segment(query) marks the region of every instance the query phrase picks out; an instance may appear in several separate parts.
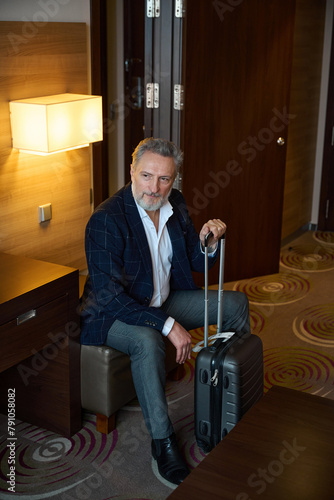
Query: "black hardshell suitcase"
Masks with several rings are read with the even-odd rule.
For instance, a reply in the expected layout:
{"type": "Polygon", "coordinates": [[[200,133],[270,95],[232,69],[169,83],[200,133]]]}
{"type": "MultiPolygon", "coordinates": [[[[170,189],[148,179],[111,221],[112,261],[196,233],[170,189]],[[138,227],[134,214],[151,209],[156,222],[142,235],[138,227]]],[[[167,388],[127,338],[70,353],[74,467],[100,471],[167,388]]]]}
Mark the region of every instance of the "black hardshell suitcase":
{"type": "Polygon", "coordinates": [[[208,346],[208,255],[207,244],[210,234],[206,237],[205,248],[205,312],[204,335],[204,346],[197,355],[195,366],[195,434],[198,446],[207,453],[218,444],[221,440],[236,424],[242,417],[263,395],[263,348],[261,339],[253,334],[245,334],[241,332],[221,332],[222,318],[223,284],[223,278],[225,243],[225,233],[221,241],[218,303],[217,334],[211,337],[216,339],[212,345],[208,346]]]}

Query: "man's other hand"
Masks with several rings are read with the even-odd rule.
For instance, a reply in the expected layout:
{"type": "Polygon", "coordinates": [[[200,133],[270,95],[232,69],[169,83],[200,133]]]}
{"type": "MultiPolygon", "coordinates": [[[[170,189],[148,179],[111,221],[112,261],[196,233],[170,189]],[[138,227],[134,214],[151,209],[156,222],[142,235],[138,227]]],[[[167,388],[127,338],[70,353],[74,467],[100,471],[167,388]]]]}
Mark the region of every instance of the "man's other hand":
{"type": "Polygon", "coordinates": [[[183,328],[180,324],[175,321],[173,326],[170,332],[167,337],[172,343],[176,349],[176,362],[180,364],[184,364],[186,360],[191,358],[192,347],[191,342],[191,336],[188,331],[183,328]]]}

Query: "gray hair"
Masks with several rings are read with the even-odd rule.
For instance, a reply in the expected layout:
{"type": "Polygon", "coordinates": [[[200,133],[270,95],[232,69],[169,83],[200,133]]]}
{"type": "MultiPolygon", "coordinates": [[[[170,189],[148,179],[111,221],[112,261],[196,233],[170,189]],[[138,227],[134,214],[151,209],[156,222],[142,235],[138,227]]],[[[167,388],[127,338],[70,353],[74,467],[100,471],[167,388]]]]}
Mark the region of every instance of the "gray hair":
{"type": "Polygon", "coordinates": [[[169,157],[173,158],[175,164],[176,174],[179,172],[182,165],[183,159],[183,153],[174,143],[162,138],[155,138],[151,137],[143,140],[139,143],[132,154],[132,164],[135,169],[141,159],[144,153],[148,151],[159,155],[165,157],[169,157]]]}

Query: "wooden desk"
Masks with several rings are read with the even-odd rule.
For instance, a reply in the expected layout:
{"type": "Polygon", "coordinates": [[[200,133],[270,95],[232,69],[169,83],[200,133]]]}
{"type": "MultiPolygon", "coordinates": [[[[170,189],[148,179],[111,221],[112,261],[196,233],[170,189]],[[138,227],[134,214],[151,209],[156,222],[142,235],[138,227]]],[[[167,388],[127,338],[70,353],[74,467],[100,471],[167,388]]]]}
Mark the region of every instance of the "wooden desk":
{"type": "Polygon", "coordinates": [[[7,397],[9,388],[15,389],[15,409],[17,418],[67,436],[71,435],[78,431],[81,427],[79,317],[76,311],[79,296],[78,273],[76,269],[27,258],[1,253],[0,258],[0,340],[1,344],[0,355],[0,412],[7,414],[7,397]]]}
{"type": "Polygon", "coordinates": [[[186,479],[167,499],[172,500],[183,500],[187,498],[194,500],[214,500],[218,499],[239,500],[334,500],[334,401],[287,388],[273,387],[243,418],[236,426],[208,455],[191,473],[186,479]]]}

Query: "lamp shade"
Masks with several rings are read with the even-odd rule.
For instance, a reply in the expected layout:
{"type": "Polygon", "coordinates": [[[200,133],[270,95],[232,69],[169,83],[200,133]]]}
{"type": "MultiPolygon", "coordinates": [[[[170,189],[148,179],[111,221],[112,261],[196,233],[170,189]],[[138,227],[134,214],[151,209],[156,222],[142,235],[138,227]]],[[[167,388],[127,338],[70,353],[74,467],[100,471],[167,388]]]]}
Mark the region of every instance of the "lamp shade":
{"type": "Polygon", "coordinates": [[[102,96],[97,96],[65,93],[63,94],[17,100],[10,102],[10,112],[12,132],[12,146],[21,151],[38,154],[48,154],[85,146],[93,142],[101,141],[103,132],[102,119],[102,96]]]}

